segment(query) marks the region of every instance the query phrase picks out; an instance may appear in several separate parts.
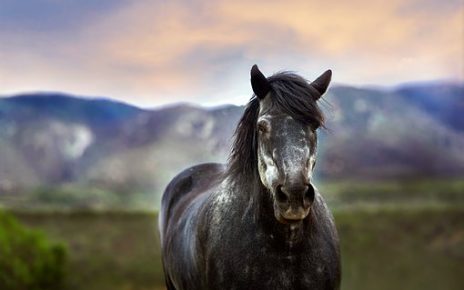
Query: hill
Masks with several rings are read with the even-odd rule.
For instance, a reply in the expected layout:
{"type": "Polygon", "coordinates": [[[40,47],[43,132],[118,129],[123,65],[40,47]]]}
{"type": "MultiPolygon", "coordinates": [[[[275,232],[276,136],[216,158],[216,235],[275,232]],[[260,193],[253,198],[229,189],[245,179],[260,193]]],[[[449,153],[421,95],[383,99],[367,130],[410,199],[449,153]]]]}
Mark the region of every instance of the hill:
{"type": "MultiPolygon", "coordinates": [[[[33,188],[91,188],[119,193],[125,198],[138,192],[147,195],[159,194],[170,179],[180,170],[196,163],[213,161],[226,162],[234,129],[243,111],[243,107],[227,105],[215,108],[205,108],[183,104],[152,110],[143,109],[106,99],[92,99],[55,93],[17,95],[0,99],[0,195],[27,195],[33,188]]],[[[317,172],[319,178],[328,180],[349,178],[373,180],[462,176],[464,169],[464,128],[463,114],[464,85],[446,83],[407,84],[394,89],[374,89],[337,86],[330,89],[322,105],[328,117],[327,128],[321,131],[317,172]]]]}

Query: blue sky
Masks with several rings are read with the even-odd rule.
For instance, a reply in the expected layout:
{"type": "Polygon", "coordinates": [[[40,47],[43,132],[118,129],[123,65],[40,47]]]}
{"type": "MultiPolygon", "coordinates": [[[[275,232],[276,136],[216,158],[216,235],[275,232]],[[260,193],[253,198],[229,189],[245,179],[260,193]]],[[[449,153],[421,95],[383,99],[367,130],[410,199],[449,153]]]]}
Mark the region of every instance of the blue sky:
{"type": "Polygon", "coordinates": [[[334,71],[334,82],[359,86],[364,85],[390,86],[406,82],[443,79],[457,81],[464,81],[464,1],[401,1],[357,0],[344,2],[327,0],[263,1],[259,0],[245,1],[137,1],[133,0],[107,1],[47,0],[25,1],[0,0],[0,94],[5,95],[28,91],[58,91],[91,96],[104,96],[143,106],[157,106],[178,101],[202,104],[244,103],[250,98],[249,69],[256,62],[266,75],[281,70],[295,71],[312,80],[329,67],[334,71]]]}

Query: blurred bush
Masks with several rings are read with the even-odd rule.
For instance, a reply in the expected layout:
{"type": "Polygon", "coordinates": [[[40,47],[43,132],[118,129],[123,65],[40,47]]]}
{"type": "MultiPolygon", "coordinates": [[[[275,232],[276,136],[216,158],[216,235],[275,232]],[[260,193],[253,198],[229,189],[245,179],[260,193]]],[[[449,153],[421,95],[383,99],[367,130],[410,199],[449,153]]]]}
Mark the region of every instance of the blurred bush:
{"type": "Polygon", "coordinates": [[[62,244],[50,242],[42,232],[24,227],[10,214],[0,211],[0,289],[5,290],[22,290],[61,289],[63,286],[67,253],[67,248],[62,244]]]}

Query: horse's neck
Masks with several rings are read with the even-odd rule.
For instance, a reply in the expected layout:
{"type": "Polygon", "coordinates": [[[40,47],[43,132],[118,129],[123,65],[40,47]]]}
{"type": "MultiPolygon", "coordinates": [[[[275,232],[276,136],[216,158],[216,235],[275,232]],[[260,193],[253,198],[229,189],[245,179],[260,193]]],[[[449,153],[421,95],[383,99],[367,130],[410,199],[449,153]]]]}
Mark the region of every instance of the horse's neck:
{"type": "Polygon", "coordinates": [[[238,182],[234,183],[234,191],[237,196],[236,202],[237,207],[242,208],[245,210],[244,214],[253,214],[257,218],[266,218],[268,214],[272,212],[272,199],[268,190],[264,187],[260,181],[255,178],[251,178],[247,179],[242,177],[242,179],[238,182]]]}

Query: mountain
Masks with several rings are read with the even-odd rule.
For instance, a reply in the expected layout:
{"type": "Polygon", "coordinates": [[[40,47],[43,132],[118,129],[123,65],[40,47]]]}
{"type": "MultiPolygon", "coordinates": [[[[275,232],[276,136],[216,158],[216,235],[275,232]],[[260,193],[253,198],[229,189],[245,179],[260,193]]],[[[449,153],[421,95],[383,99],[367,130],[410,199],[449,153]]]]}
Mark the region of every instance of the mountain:
{"type": "Polygon", "coordinates": [[[447,83],[434,82],[411,85],[405,85],[398,87],[397,92],[407,101],[416,106],[417,106],[448,127],[456,130],[463,131],[464,129],[464,84],[454,83],[447,83]]]}
{"type": "Polygon", "coordinates": [[[132,106],[102,99],[88,100],[61,94],[25,94],[13,97],[0,99],[0,141],[2,145],[0,151],[0,187],[21,187],[25,185],[53,184],[63,182],[72,179],[74,168],[87,150],[95,144],[112,137],[120,131],[124,123],[138,115],[142,110],[132,106]]]}
{"type": "Polygon", "coordinates": [[[117,102],[107,99],[84,99],[69,95],[57,93],[37,93],[33,94],[23,94],[7,98],[0,98],[0,118],[3,120],[13,120],[26,121],[32,119],[33,122],[38,118],[50,118],[67,122],[72,122],[81,123],[98,129],[116,125],[127,120],[141,112],[142,110],[134,106],[117,102]]]}
{"type": "MultiPolygon", "coordinates": [[[[405,92],[405,88],[390,91],[385,90],[360,89],[349,87],[334,87],[325,98],[330,102],[332,107],[329,111],[328,131],[324,132],[327,138],[325,144],[322,148],[325,152],[321,175],[330,178],[344,178],[348,177],[365,178],[402,178],[436,176],[453,176],[462,174],[464,166],[464,131],[458,128],[463,124],[458,122],[453,110],[441,110],[439,115],[432,113],[422,104],[428,101],[420,99],[413,86],[409,86],[405,92]]],[[[451,102],[455,104],[463,99],[464,91],[462,86],[458,87],[450,86],[446,90],[447,94],[443,97],[437,93],[430,99],[436,98],[442,103],[451,102]]],[[[425,86],[421,85],[416,86],[417,92],[421,92],[425,86]]]]}
{"type": "MultiPolygon", "coordinates": [[[[55,93],[50,93],[19,95],[0,99],[0,193],[25,194],[32,188],[45,187],[79,186],[85,188],[99,188],[127,195],[136,192],[152,192],[161,193],[167,183],[179,170],[200,162],[226,162],[234,129],[243,111],[243,107],[229,106],[206,108],[183,104],[151,110],[142,109],[107,99],[90,99],[55,93]]],[[[464,133],[463,106],[464,84],[433,83],[429,84],[411,84],[388,90],[359,88],[340,86],[331,88],[321,103],[328,119],[326,129],[321,130],[317,170],[319,178],[331,179],[336,178],[376,179],[409,178],[439,176],[462,176],[464,170],[464,133]]]]}

